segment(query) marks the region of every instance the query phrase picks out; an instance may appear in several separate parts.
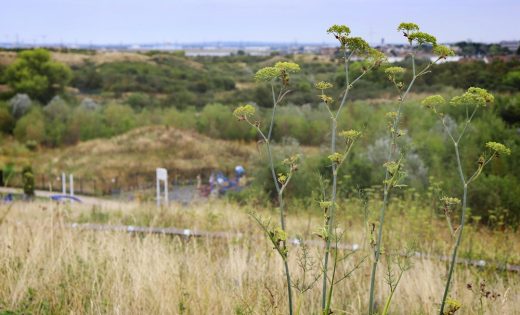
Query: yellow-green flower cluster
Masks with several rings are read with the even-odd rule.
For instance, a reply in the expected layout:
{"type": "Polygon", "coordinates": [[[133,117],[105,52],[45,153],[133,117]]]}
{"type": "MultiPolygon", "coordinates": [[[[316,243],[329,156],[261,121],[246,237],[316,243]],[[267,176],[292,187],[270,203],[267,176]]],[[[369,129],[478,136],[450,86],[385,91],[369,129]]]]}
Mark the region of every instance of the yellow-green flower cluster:
{"type": "Polygon", "coordinates": [[[348,36],[350,33],[351,32],[349,27],[345,25],[339,25],[335,24],[332,26],[328,28],[327,33],[332,34],[336,36],[348,36]]]}
{"type": "Polygon", "coordinates": [[[446,57],[455,55],[455,52],[450,48],[446,46],[442,45],[435,45],[433,49],[433,53],[441,58],[445,59],[446,57]]]}
{"type": "Polygon", "coordinates": [[[361,132],[356,130],[348,130],[344,131],[339,132],[339,136],[343,137],[345,140],[349,140],[352,141],[358,138],[361,134],[361,132]]]}
{"type": "Polygon", "coordinates": [[[319,206],[320,204],[320,208],[325,210],[326,209],[330,208],[332,206],[332,202],[330,201],[320,201],[319,206]]]}
{"type": "Polygon", "coordinates": [[[333,87],[333,84],[325,81],[320,81],[315,84],[315,88],[320,90],[324,90],[329,89],[333,87]]]}
{"type": "Polygon", "coordinates": [[[256,111],[255,107],[253,105],[247,104],[246,105],[240,106],[234,110],[233,115],[239,119],[239,120],[243,120],[254,115],[256,111]]]}
{"type": "Polygon", "coordinates": [[[294,172],[298,170],[298,167],[297,162],[299,161],[300,157],[299,153],[295,155],[291,156],[290,157],[283,160],[282,163],[285,165],[289,166],[290,169],[289,172],[294,172]]]}
{"type": "Polygon", "coordinates": [[[257,71],[254,77],[256,81],[271,81],[276,78],[280,75],[280,73],[278,69],[274,67],[266,67],[257,71]]]}
{"type": "Polygon", "coordinates": [[[352,52],[359,54],[367,53],[369,51],[370,47],[368,43],[363,39],[360,37],[348,37],[343,40],[345,46],[352,52]]]}
{"type": "Polygon", "coordinates": [[[404,35],[408,40],[411,45],[414,41],[419,45],[430,44],[434,47],[438,46],[437,45],[437,39],[432,35],[421,31],[418,25],[414,23],[402,23],[398,25],[397,31],[402,31],[404,35]]]}
{"type": "Polygon", "coordinates": [[[447,206],[451,206],[456,205],[461,203],[460,199],[453,197],[449,197],[445,196],[441,198],[441,201],[447,206]]]}
{"type": "Polygon", "coordinates": [[[461,302],[458,301],[454,299],[448,297],[446,300],[446,308],[444,312],[444,314],[454,314],[460,309],[462,305],[461,302]]]}
{"type": "Polygon", "coordinates": [[[437,44],[437,40],[436,37],[427,33],[418,31],[413,33],[412,33],[407,36],[409,41],[412,42],[416,42],[420,45],[422,45],[428,43],[434,46],[438,45],[437,44]]]}
{"type": "Polygon", "coordinates": [[[486,90],[481,88],[474,87],[470,87],[463,95],[459,96],[453,97],[450,102],[453,105],[468,105],[485,106],[490,103],[494,103],[494,96],[486,90]]]}
{"type": "Polygon", "coordinates": [[[345,25],[340,25],[334,24],[336,25],[331,26],[327,31],[328,34],[332,34],[340,43],[343,48],[346,44],[346,40],[351,31],[349,27],[345,25]]]}
{"type": "Polygon", "coordinates": [[[323,94],[319,95],[320,99],[325,103],[329,105],[333,103],[334,102],[333,98],[327,95],[323,94]]]}
{"type": "Polygon", "coordinates": [[[275,66],[269,67],[265,67],[257,71],[254,77],[256,81],[263,81],[268,82],[273,80],[277,78],[285,78],[290,73],[295,73],[300,71],[300,67],[298,64],[291,62],[276,62],[275,66]]]}
{"type": "Polygon", "coordinates": [[[277,177],[279,183],[283,184],[282,185],[286,183],[287,179],[287,175],[283,174],[284,173],[279,173],[278,175],[278,179],[277,177]]]}
{"type": "Polygon", "coordinates": [[[403,23],[400,23],[397,29],[397,31],[402,31],[406,33],[410,32],[417,31],[419,30],[419,26],[417,24],[413,23],[401,22],[403,23]]]}
{"type": "Polygon", "coordinates": [[[328,159],[332,162],[336,164],[342,163],[341,162],[343,158],[343,154],[339,153],[340,152],[336,152],[328,156],[328,159]]]}
{"type": "Polygon", "coordinates": [[[390,111],[392,112],[387,112],[385,115],[388,119],[393,120],[396,118],[397,118],[398,113],[394,111],[390,111]]]}
{"type": "Polygon", "coordinates": [[[506,146],[503,144],[496,142],[487,142],[486,145],[486,147],[500,155],[500,154],[505,155],[510,155],[511,153],[511,149],[510,149],[506,146]]]}
{"type": "Polygon", "coordinates": [[[299,65],[295,63],[291,62],[277,62],[274,67],[280,71],[284,71],[288,73],[296,73],[300,71],[301,70],[299,65]]]}
{"type": "Polygon", "coordinates": [[[437,106],[441,106],[445,104],[446,104],[446,100],[440,95],[433,95],[424,99],[421,103],[423,106],[429,109],[432,109],[435,113],[436,111],[437,106]]]}
{"type": "Polygon", "coordinates": [[[405,71],[405,69],[401,67],[396,66],[392,66],[385,69],[384,72],[389,75],[393,76],[404,73],[405,71]]]}

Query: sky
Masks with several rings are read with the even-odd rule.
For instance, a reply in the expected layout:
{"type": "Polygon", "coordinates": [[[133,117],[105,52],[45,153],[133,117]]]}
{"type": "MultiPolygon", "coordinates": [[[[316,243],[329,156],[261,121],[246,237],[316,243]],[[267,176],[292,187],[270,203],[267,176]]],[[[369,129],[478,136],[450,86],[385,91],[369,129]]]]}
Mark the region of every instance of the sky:
{"type": "Polygon", "coordinates": [[[414,22],[420,25],[422,30],[436,36],[439,42],[446,43],[470,39],[477,42],[497,42],[501,40],[520,40],[520,0],[439,0],[433,1],[389,0],[265,0],[261,1],[237,0],[0,0],[3,5],[0,14],[0,42],[21,42],[37,44],[48,43],[116,44],[169,42],[180,43],[225,41],[304,42],[319,43],[332,41],[326,30],[331,24],[347,24],[351,29],[353,35],[363,37],[371,43],[379,43],[383,37],[387,43],[400,43],[405,41],[395,28],[401,22],[414,22]]]}

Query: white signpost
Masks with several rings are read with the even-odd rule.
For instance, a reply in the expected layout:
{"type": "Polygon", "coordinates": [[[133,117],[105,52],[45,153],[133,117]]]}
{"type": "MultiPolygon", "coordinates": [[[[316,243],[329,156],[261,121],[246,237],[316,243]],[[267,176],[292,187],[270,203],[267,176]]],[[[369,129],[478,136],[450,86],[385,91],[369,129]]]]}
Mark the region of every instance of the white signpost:
{"type": "MultiPolygon", "coordinates": [[[[67,194],[67,178],[65,173],[63,172],[61,177],[62,185],[62,194],[65,195],[67,194]]],[[[73,174],[69,174],[69,182],[70,192],[70,196],[74,196],[74,179],[73,174]]]]}
{"type": "Polygon", "coordinates": [[[163,201],[167,206],[168,202],[168,174],[166,169],[164,168],[157,168],[156,171],[156,190],[157,206],[161,206],[161,182],[164,182],[164,199],[163,201]]]}

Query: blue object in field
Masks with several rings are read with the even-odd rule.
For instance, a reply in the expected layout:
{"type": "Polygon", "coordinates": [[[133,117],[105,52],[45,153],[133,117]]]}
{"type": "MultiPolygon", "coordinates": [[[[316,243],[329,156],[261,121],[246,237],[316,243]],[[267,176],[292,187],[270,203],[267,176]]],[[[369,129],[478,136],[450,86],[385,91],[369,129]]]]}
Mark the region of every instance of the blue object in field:
{"type": "Polygon", "coordinates": [[[10,193],[8,193],[3,199],[4,202],[12,202],[14,199],[12,194],[10,193]]]}
{"type": "MultiPolygon", "coordinates": [[[[238,185],[241,177],[245,174],[245,170],[243,166],[239,165],[235,167],[235,179],[229,179],[221,172],[216,173],[216,175],[211,174],[218,186],[221,194],[226,192],[229,190],[240,190],[241,187],[238,185]]],[[[214,182],[210,179],[210,188],[213,189],[214,182]]]]}
{"type": "Polygon", "coordinates": [[[245,170],[243,166],[239,165],[235,167],[235,172],[237,179],[238,179],[244,175],[245,174],[245,170]]]}
{"type": "Polygon", "coordinates": [[[74,196],[66,195],[52,195],[50,198],[55,201],[59,201],[68,200],[74,201],[80,203],[82,203],[80,199],[74,196]]]}

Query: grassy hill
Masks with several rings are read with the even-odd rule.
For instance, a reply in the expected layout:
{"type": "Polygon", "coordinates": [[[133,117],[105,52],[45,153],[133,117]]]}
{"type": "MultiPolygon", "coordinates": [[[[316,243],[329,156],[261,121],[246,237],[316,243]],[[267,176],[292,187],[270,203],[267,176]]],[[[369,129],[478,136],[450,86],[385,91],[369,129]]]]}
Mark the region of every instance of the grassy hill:
{"type": "MultiPolygon", "coordinates": [[[[255,150],[254,146],[231,141],[217,140],[189,131],[182,131],[171,127],[157,126],[151,126],[132,130],[122,135],[107,139],[98,139],[84,142],[62,149],[43,149],[37,152],[25,151],[12,142],[11,147],[4,145],[0,154],[0,162],[6,163],[13,162],[17,168],[25,164],[31,164],[36,174],[36,182],[38,186],[42,186],[43,175],[47,180],[55,181],[61,172],[73,173],[77,179],[108,181],[116,179],[121,187],[129,186],[138,177],[142,180],[153,180],[156,167],[166,167],[170,172],[170,176],[182,179],[188,178],[193,179],[199,174],[206,178],[214,170],[221,170],[230,173],[236,165],[243,165],[247,167],[251,157],[255,150]]],[[[54,183],[53,187],[59,187],[59,183],[54,183]]]]}

